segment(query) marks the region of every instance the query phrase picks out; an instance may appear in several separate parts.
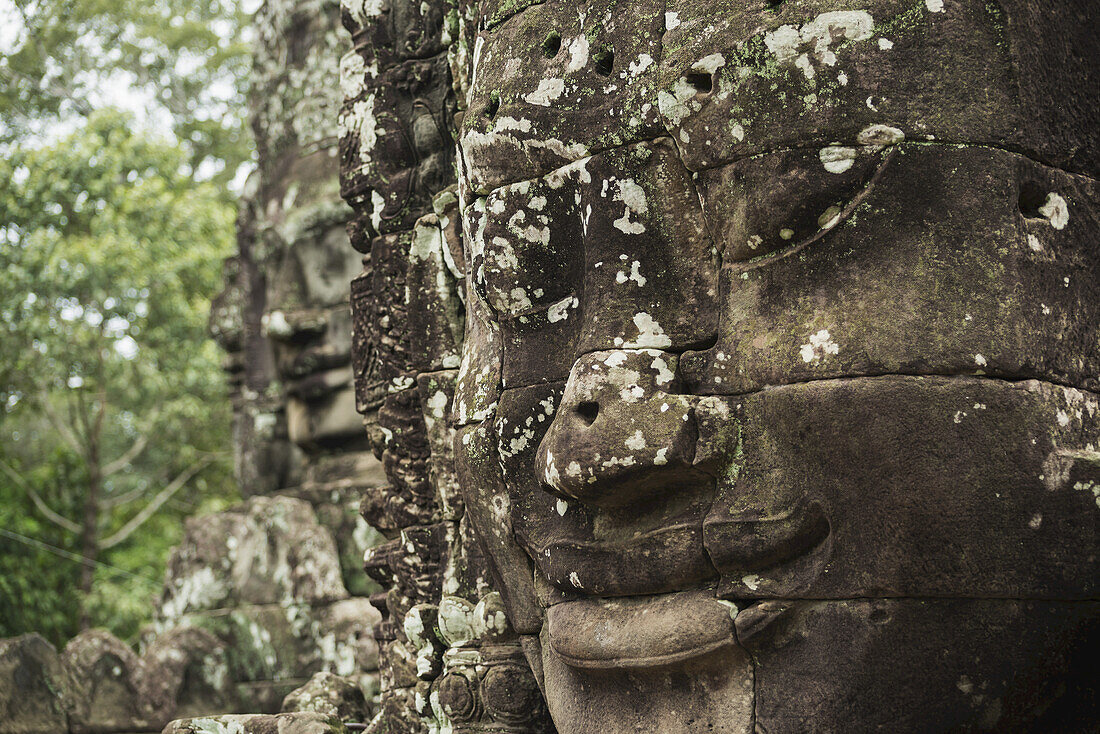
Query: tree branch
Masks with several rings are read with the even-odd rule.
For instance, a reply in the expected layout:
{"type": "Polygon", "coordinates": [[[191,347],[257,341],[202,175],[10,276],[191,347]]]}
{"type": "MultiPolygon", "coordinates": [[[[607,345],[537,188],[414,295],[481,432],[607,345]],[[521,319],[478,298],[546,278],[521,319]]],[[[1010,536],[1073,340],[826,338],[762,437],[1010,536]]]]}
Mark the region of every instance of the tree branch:
{"type": "Polygon", "coordinates": [[[85,451],[70,428],[61,419],[50,403],[49,396],[44,392],[40,394],[40,401],[47,416],[51,423],[68,445],[83,458],[87,455],[85,451]]]}
{"type": "Polygon", "coordinates": [[[101,542],[99,546],[103,549],[109,549],[124,541],[146,521],[196,474],[214,459],[205,456],[178,476],[169,484],[144,508],[118,531],[101,542]]]}
{"type": "Polygon", "coordinates": [[[104,507],[111,509],[128,503],[140,498],[148,489],[148,484],[143,485],[143,486],[119,496],[105,498],[102,503],[104,507]]]}
{"type": "Polygon", "coordinates": [[[144,430],[135,441],[133,445],[120,457],[106,465],[102,470],[102,476],[107,477],[123,469],[139,456],[148,443],[151,429],[159,415],[161,407],[157,406],[147,421],[144,430]]]}
{"type": "Polygon", "coordinates": [[[80,526],[49,508],[41,497],[14,469],[4,462],[0,460],[0,468],[29,495],[37,508],[50,521],[62,528],[71,532],[76,533],[80,531],[80,526]]]}

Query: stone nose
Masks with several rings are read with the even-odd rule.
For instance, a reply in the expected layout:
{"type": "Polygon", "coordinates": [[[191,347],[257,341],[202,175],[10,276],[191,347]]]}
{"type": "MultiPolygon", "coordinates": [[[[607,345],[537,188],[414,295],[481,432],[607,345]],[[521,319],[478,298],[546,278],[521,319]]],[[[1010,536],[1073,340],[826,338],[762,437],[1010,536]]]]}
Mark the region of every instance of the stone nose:
{"type": "Polygon", "coordinates": [[[671,483],[689,481],[696,475],[693,466],[697,430],[690,396],[678,394],[677,355],[650,349],[598,351],[580,358],[572,368],[558,411],[539,448],[536,467],[545,487],[554,494],[595,506],[620,507],[670,488],[671,483]]]}

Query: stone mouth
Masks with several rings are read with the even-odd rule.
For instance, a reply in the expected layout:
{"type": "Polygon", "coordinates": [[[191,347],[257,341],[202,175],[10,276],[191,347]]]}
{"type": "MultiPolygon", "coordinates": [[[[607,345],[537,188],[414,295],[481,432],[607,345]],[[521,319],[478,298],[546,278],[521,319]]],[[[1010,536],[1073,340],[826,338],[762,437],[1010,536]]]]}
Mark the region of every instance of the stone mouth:
{"type": "Polygon", "coordinates": [[[738,611],[735,605],[715,598],[713,589],[707,588],[643,597],[606,598],[592,597],[559,603],[548,608],[546,627],[550,650],[569,666],[584,669],[648,669],[664,667],[703,657],[738,645],[734,621],[738,611]]]}

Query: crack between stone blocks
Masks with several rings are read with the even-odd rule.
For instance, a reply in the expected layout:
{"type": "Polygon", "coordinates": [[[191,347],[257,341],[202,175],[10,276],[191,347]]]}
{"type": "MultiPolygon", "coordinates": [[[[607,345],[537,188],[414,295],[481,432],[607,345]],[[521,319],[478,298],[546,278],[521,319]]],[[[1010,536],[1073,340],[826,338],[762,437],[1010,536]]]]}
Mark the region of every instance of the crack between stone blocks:
{"type": "MultiPolygon", "coordinates": [[[[742,155],[709,165],[693,168],[684,163],[678,144],[671,132],[664,128],[664,133],[616,145],[590,150],[587,155],[561,164],[553,168],[528,177],[504,182],[483,191],[470,188],[476,199],[486,197],[497,191],[519,183],[537,181],[584,159],[630,147],[667,138],[672,142],[686,170],[692,173],[702,173],[723,168],[749,159],[789,152],[818,150],[836,143],[816,141],[797,145],[783,146],[742,155]]],[[[978,148],[1016,155],[1051,170],[1086,180],[1092,183],[1100,184],[1099,178],[1057,166],[1019,150],[993,144],[938,140],[934,141],[907,140],[888,146],[895,149],[904,146],[936,146],[948,148],[978,148]]]]}
{"type": "Polygon", "coordinates": [[[831,381],[840,382],[849,382],[857,380],[904,377],[915,378],[931,377],[963,381],[971,381],[976,383],[991,382],[1013,385],[1031,381],[1057,388],[1070,389],[1085,393],[1100,401],[1100,392],[1070,384],[1036,377],[1002,377],[986,375],[955,373],[934,373],[930,372],[910,373],[885,372],[883,373],[838,375],[834,376],[788,382],[735,393],[687,393],[701,397],[744,398],[784,388],[831,381]]]}

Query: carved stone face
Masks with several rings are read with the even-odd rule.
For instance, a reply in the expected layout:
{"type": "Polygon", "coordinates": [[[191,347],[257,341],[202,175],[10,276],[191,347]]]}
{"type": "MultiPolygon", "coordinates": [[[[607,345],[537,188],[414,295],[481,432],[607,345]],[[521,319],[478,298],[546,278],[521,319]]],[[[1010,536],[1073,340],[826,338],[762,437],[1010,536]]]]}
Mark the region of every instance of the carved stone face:
{"type": "Polygon", "coordinates": [[[1070,57],[1093,42],[1072,27],[1058,42],[1041,32],[1042,14],[1019,1],[1001,4],[875,0],[850,11],[828,2],[691,3],[557,2],[487,11],[461,137],[468,293],[465,354],[455,400],[456,448],[467,507],[501,578],[509,606],[560,731],[820,731],[889,725],[901,731],[1084,722],[1080,649],[1095,639],[1100,471],[1100,237],[1100,157],[1086,130],[1097,112],[1062,108],[1036,90],[1044,73],[1075,83],[1091,73],[1070,57]]]}
{"type": "Polygon", "coordinates": [[[330,445],[362,436],[361,420],[356,413],[350,356],[352,330],[347,285],[360,269],[359,258],[347,245],[344,227],[346,216],[344,207],[330,197],[319,202],[286,203],[293,215],[269,230],[264,238],[268,257],[275,260],[268,269],[267,304],[263,319],[264,330],[274,345],[276,371],[286,387],[288,432],[292,441],[305,449],[330,445]]]}

